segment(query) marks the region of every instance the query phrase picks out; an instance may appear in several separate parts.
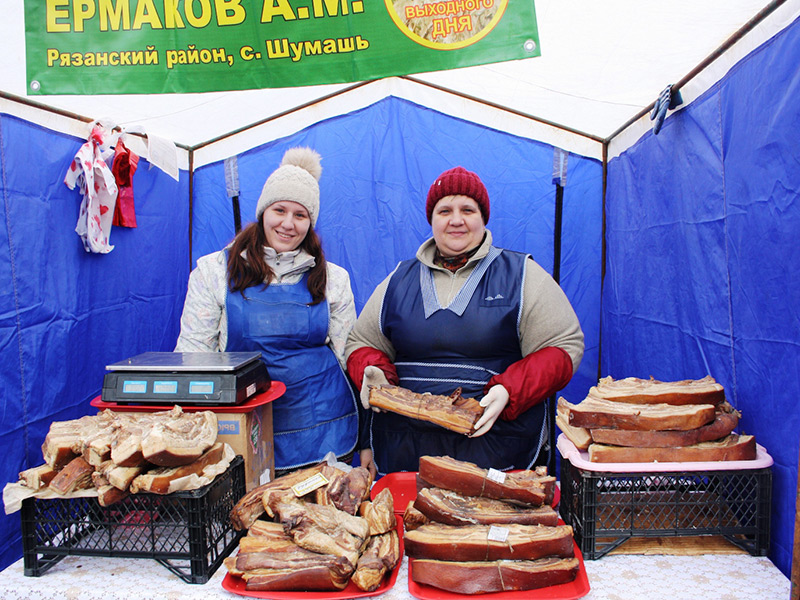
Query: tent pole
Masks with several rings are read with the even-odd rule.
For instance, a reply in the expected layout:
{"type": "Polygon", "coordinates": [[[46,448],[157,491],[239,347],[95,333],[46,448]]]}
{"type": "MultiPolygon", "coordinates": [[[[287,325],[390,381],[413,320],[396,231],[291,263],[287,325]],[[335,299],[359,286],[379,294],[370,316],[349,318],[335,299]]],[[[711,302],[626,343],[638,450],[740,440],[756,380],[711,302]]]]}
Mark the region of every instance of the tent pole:
{"type": "Polygon", "coordinates": [[[192,266],[192,251],[193,229],[193,190],[194,168],[194,150],[189,148],[188,155],[189,185],[189,200],[188,204],[189,214],[189,226],[188,230],[189,244],[189,269],[191,272],[192,266]]]}
{"type": "MultiPolygon", "coordinates": [[[[554,219],[553,256],[553,272],[552,276],[556,284],[560,285],[561,253],[562,248],[564,188],[566,184],[568,165],[568,153],[560,148],[554,147],[552,181],[555,187],[554,219]]],[[[554,393],[548,398],[547,403],[549,410],[546,411],[549,438],[548,471],[551,475],[556,475],[556,394],[554,393]]]]}
{"type": "Polygon", "coordinates": [[[48,112],[69,118],[75,120],[82,121],[88,123],[92,122],[94,119],[68,111],[49,106],[45,104],[38,102],[0,90],[0,97],[8,100],[39,109],[48,112]]]}
{"type": "Polygon", "coordinates": [[[372,81],[361,82],[338,91],[294,107],[285,111],[234,130],[224,134],[197,144],[192,147],[193,150],[197,150],[225,139],[275,120],[276,120],[304,109],[308,107],[349,92],[368,84],[372,81]]]}
{"type": "MultiPolygon", "coordinates": [[[[564,187],[559,183],[555,183],[555,209],[554,232],[554,246],[553,279],[560,285],[561,250],[562,231],[563,203],[564,187]]],[[[556,470],[556,422],[555,418],[556,414],[556,394],[552,394],[548,399],[549,409],[546,415],[548,422],[549,439],[548,474],[555,476],[556,470]]]]}
{"type": "Polygon", "coordinates": [[[800,600],[800,474],[798,479],[796,505],[794,535],[793,552],[790,583],[791,582],[790,600],[800,600]]]}
{"type": "Polygon", "coordinates": [[[555,122],[544,119],[495,103],[463,93],[452,90],[445,87],[417,79],[408,75],[399,77],[399,78],[462,98],[509,113],[558,129],[565,131],[599,142],[603,142],[604,138],[562,125],[555,122]]]}
{"type": "Polygon", "coordinates": [[[553,279],[560,284],[561,249],[562,229],[563,203],[564,187],[557,183],[555,193],[555,209],[554,232],[554,250],[553,279]]]}
{"type": "Polygon", "coordinates": [[[606,272],[607,240],[606,239],[606,202],[608,170],[608,158],[609,142],[605,141],[602,146],[602,181],[601,204],[602,215],[601,226],[601,261],[600,270],[601,274],[600,303],[600,311],[599,320],[600,326],[598,334],[598,352],[597,375],[598,382],[602,375],[602,348],[603,334],[602,319],[603,297],[604,283],[606,272]]]}
{"type": "MultiPolygon", "coordinates": [[[[0,90],[0,98],[1,98],[57,115],[82,122],[89,123],[95,121],[95,119],[69,111],[57,108],[0,90]]],[[[136,136],[141,138],[145,138],[146,134],[135,132],[124,132],[128,135],[136,136]]],[[[173,142],[175,146],[187,151],[191,148],[184,144],[173,142]]]]}

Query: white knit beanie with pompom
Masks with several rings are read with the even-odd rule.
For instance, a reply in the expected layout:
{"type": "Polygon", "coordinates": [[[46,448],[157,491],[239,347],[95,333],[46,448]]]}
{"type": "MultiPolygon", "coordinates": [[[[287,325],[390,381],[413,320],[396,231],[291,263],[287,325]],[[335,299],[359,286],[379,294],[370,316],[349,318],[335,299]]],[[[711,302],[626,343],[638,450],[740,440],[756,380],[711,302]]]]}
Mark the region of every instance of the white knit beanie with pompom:
{"type": "Polygon", "coordinates": [[[316,224],[319,212],[319,199],[320,195],[318,182],[322,171],[320,154],[308,147],[296,147],[287,150],[283,157],[281,164],[269,177],[264,185],[257,204],[256,213],[256,220],[260,220],[266,208],[275,202],[284,201],[290,201],[298,203],[307,209],[311,220],[312,226],[316,224]]]}

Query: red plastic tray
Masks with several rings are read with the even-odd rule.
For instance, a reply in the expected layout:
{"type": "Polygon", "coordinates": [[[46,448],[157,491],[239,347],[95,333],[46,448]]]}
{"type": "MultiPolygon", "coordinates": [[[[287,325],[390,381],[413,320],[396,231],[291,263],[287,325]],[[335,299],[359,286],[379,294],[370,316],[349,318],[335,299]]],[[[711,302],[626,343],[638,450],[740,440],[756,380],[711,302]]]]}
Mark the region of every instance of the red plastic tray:
{"type": "MultiPolygon", "coordinates": [[[[394,511],[396,515],[403,515],[409,502],[415,499],[417,494],[416,483],[416,472],[396,472],[387,474],[375,482],[371,490],[371,498],[374,498],[379,492],[388,487],[393,497],[394,505],[394,511]]],[[[552,507],[556,508],[560,499],[560,489],[556,485],[552,507]]]]}
{"type": "Polygon", "coordinates": [[[227,591],[237,595],[274,600],[333,600],[368,597],[379,595],[385,593],[395,585],[398,574],[403,561],[404,548],[403,541],[403,529],[402,518],[398,518],[397,529],[399,535],[400,553],[400,559],[396,567],[388,577],[384,577],[382,584],[375,590],[371,592],[366,592],[360,589],[351,581],[344,589],[337,591],[303,592],[297,591],[264,591],[246,590],[245,581],[240,577],[226,573],[222,581],[222,587],[227,591]]]}
{"type": "Polygon", "coordinates": [[[590,587],[582,555],[577,545],[574,544],[575,555],[579,562],[579,570],[576,579],[569,583],[555,585],[537,589],[520,591],[486,593],[478,595],[465,595],[451,592],[430,586],[413,582],[412,573],[414,559],[408,558],[408,589],[410,594],[421,600],[462,600],[466,598],[479,598],[483,600],[574,600],[583,597],[589,593],[590,587]]]}
{"type": "Polygon", "coordinates": [[[376,481],[373,485],[370,494],[372,500],[384,489],[388,487],[393,498],[394,510],[396,515],[403,515],[408,504],[410,502],[416,498],[417,491],[416,486],[416,472],[398,472],[387,474],[376,481]]]}

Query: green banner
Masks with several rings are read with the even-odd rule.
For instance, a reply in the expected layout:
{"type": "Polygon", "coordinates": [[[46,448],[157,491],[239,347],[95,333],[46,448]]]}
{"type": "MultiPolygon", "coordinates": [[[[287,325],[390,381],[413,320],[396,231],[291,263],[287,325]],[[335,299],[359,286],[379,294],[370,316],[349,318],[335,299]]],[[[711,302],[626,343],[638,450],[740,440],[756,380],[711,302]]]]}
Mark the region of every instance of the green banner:
{"type": "Polygon", "coordinates": [[[196,92],[297,86],[361,81],[539,56],[539,42],[533,1],[487,0],[453,0],[440,2],[421,0],[25,0],[28,94],[115,94],[196,92]]]}

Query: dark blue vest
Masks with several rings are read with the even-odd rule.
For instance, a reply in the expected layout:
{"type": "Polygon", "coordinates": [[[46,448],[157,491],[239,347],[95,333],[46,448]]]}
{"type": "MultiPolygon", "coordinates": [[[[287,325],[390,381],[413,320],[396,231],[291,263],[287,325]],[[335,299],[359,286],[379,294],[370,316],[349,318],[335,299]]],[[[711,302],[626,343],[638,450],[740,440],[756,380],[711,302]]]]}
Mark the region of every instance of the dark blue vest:
{"type": "Polygon", "coordinates": [[[329,320],[327,300],[311,307],[306,274],[299,283],[292,285],[271,285],[264,289],[259,286],[248,288],[244,294],[228,292],[226,301],[228,320],[228,351],[260,351],[272,378],[286,384],[286,394],[272,402],[276,470],[293,468],[320,461],[329,450],[341,456],[353,450],[356,444],[358,420],[355,395],[331,348],[325,344],[329,320]]]}
{"type": "MultiPolygon", "coordinates": [[[[494,376],[522,358],[519,343],[519,320],[521,314],[526,255],[492,247],[489,253],[476,267],[450,306],[441,308],[436,295],[431,270],[415,259],[400,264],[390,280],[384,299],[381,317],[382,332],[390,340],[397,352],[395,361],[401,386],[416,392],[448,395],[460,385],[463,396],[481,399],[484,385],[494,376]]],[[[444,455],[475,463],[485,468],[516,469],[529,467],[536,458],[542,440],[545,405],[537,405],[510,422],[498,419],[489,433],[477,438],[470,438],[432,424],[391,413],[373,413],[370,442],[379,472],[418,471],[418,458],[422,455],[444,455]]]]}

